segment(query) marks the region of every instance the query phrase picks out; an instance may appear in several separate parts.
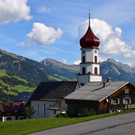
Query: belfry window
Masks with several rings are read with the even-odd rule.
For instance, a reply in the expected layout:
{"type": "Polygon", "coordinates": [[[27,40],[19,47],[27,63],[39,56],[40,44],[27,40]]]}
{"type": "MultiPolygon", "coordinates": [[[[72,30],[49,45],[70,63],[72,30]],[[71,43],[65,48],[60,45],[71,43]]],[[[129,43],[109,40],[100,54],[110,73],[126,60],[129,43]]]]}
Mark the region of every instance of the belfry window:
{"type": "Polygon", "coordinates": [[[94,68],[94,73],[97,74],[97,67],[94,68]]]}
{"type": "Polygon", "coordinates": [[[82,57],[82,61],[84,64],[85,60],[85,56],[82,57]]]}
{"type": "Polygon", "coordinates": [[[95,63],[97,63],[97,56],[95,56],[95,63]]]}
{"type": "Polygon", "coordinates": [[[83,67],[82,70],[82,74],[85,74],[85,67],[83,67]]]}

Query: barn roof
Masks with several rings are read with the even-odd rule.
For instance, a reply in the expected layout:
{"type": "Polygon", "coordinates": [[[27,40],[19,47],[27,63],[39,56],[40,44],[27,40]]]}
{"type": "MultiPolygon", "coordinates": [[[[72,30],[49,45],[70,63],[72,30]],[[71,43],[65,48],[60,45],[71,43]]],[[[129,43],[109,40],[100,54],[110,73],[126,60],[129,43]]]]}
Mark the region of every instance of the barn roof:
{"type": "Polygon", "coordinates": [[[76,81],[63,81],[61,82],[41,82],[36,89],[30,99],[31,100],[58,100],[65,97],[66,96],[71,93],[77,88],[79,87],[79,83],[76,81]]]}
{"type": "Polygon", "coordinates": [[[82,100],[95,101],[99,101],[99,102],[103,100],[118,90],[130,82],[124,81],[111,82],[113,81],[109,82],[107,82],[107,86],[105,87],[104,88],[103,82],[93,82],[89,83],[78,89],[73,92],[64,98],[67,100],[82,100]]]}

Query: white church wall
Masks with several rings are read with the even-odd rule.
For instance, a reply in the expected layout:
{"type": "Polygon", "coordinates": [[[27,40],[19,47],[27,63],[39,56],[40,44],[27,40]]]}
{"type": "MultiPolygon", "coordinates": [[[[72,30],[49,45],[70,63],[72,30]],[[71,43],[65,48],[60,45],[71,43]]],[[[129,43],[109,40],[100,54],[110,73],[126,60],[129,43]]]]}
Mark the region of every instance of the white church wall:
{"type": "Polygon", "coordinates": [[[90,82],[101,82],[102,80],[102,76],[91,75],[90,78],[90,82]]]}
{"type": "Polygon", "coordinates": [[[56,103],[58,102],[50,101],[31,101],[31,107],[32,105],[35,111],[36,109],[36,113],[31,117],[34,118],[45,118],[52,117],[56,116],[57,112],[55,115],[54,111],[49,110],[48,108],[49,108],[56,103]]]}

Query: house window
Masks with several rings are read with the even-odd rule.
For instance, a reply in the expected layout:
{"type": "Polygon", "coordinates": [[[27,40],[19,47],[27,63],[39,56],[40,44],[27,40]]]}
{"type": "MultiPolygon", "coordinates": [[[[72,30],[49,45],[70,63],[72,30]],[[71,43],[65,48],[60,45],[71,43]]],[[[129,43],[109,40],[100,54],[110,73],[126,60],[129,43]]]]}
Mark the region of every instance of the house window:
{"type": "Polygon", "coordinates": [[[12,117],[7,117],[6,119],[7,121],[12,120],[12,117]]]}
{"type": "Polygon", "coordinates": [[[43,115],[45,118],[46,114],[46,104],[44,104],[43,111],[43,115]]]}
{"type": "Polygon", "coordinates": [[[97,67],[94,68],[94,73],[97,74],[97,67]]]}
{"type": "Polygon", "coordinates": [[[131,99],[129,98],[124,98],[123,100],[123,104],[131,104],[131,99]]]}
{"type": "Polygon", "coordinates": [[[84,64],[85,60],[85,56],[82,57],[82,61],[84,64]]]}
{"type": "Polygon", "coordinates": [[[97,56],[95,56],[95,63],[97,63],[97,56]]]}
{"type": "Polygon", "coordinates": [[[117,98],[113,99],[111,99],[111,103],[112,105],[116,105],[120,103],[119,101],[121,101],[117,98]]]}
{"type": "Polygon", "coordinates": [[[82,70],[82,74],[85,74],[85,67],[83,67],[82,70]]]}
{"type": "Polygon", "coordinates": [[[129,89],[127,87],[125,90],[125,94],[129,94],[129,89]]]}

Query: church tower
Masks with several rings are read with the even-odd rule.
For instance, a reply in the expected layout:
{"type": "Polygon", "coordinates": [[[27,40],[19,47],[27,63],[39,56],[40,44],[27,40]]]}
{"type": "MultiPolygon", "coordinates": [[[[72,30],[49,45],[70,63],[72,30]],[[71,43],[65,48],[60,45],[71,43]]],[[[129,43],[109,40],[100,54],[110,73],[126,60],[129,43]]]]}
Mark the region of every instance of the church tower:
{"type": "Polygon", "coordinates": [[[90,12],[89,15],[89,24],[88,29],[85,35],[80,39],[81,53],[81,58],[80,69],[80,73],[78,75],[78,80],[81,84],[85,84],[91,82],[101,82],[102,80],[102,76],[100,74],[100,66],[98,58],[98,54],[99,48],[98,48],[100,43],[99,39],[96,37],[92,31],[90,24],[90,12]]]}

